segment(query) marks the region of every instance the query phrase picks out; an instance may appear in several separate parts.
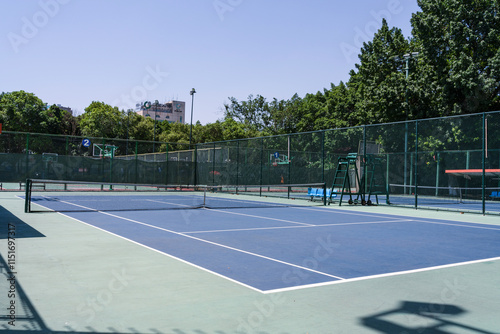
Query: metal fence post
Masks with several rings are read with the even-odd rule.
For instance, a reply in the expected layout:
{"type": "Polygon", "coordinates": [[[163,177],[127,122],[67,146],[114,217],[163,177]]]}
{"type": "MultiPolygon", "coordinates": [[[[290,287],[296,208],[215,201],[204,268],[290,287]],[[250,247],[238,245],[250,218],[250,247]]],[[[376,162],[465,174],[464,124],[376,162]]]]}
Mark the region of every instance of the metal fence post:
{"type": "Polygon", "coordinates": [[[262,196],[263,175],[263,166],[264,156],[263,158],[264,152],[264,139],[262,136],[261,143],[261,151],[260,168],[260,186],[259,195],[262,196]]]}
{"type": "Polygon", "coordinates": [[[415,120],[415,145],[414,174],[415,194],[415,209],[419,208],[418,207],[418,120],[415,120]]]}
{"type": "Polygon", "coordinates": [[[324,146],[325,140],[325,130],[321,131],[322,137],[321,141],[322,159],[322,182],[326,182],[325,177],[325,144],[324,146]]]}
{"type": "Polygon", "coordinates": [[[25,178],[23,179],[26,179],[30,177],[29,172],[29,149],[30,133],[27,133],[26,138],[26,144],[25,148],[26,152],[25,165],[25,178]]]}
{"type": "MultiPolygon", "coordinates": [[[[239,186],[239,166],[240,148],[240,140],[237,140],[237,144],[236,163],[236,186],[239,186]]],[[[238,188],[236,188],[236,193],[238,193],[238,188]]]]}
{"type": "Polygon", "coordinates": [[[169,165],[169,145],[170,144],[166,143],[166,165],[165,167],[166,171],[165,180],[165,184],[168,185],[168,181],[169,165]]]}
{"type": "Polygon", "coordinates": [[[486,163],[486,115],[483,111],[482,120],[482,214],[485,215],[486,209],[486,205],[485,201],[486,193],[485,185],[486,177],[485,173],[486,163]]]}

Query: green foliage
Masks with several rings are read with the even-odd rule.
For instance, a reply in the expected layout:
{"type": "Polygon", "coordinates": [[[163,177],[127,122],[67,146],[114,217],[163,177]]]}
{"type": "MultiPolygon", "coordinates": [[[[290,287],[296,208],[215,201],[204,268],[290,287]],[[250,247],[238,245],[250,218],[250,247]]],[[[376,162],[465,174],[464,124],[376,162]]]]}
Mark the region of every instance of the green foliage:
{"type": "Polygon", "coordinates": [[[124,130],[122,113],[118,109],[117,107],[113,107],[103,102],[99,102],[93,101],[85,110],[85,112],[82,116],[80,123],[81,130],[83,135],[93,137],[116,138],[123,137],[124,130]]]}
{"type": "Polygon", "coordinates": [[[355,108],[357,115],[358,124],[370,124],[391,122],[405,120],[406,116],[405,95],[406,81],[403,71],[403,56],[409,49],[409,43],[404,37],[400,29],[394,28],[390,29],[384,19],[380,30],[376,33],[372,42],[365,43],[359,56],[360,64],[356,64],[357,72],[352,72],[349,84],[355,88],[355,108]]]}
{"type": "Polygon", "coordinates": [[[123,123],[126,128],[127,134],[126,132],[125,137],[133,140],[144,140],[149,141],[153,140],[154,123],[152,119],[143,117],[134,112],[130,110],[127,112],[122,114],[125,120],[124,119],[123,123]]]}
{"type": "Polygon", "coordinates": [[[3,126],[3,130],[26,132],[50,133],[50,125],[52,124],[50,117],[42,100],[41,100],[32,93],[28,93],[24,91],[17,91],[15,92],[2,94],[0,101],[0,122],[4,124],[3,126]]]}
{"type": "Polygon", "coordinates": [[[67,111],[62,109],[56,105],[53,105],[46,111],[47,119],[46,123],[50,133],[54,134],[73,135],[80,135],[78,123],[76,119],[67,111]]]}
{"type": "Polygon", "coordinates": [[[419,5],[423,11],[414,14],[412,19],[413,33],[421,48],[422,62],[427,66],[424,78],[427,83],[432,82],[440,98],[436,103],[443,115],[454,113],[474,113],[500,109],[500,2],[496,0],[470,0],[466,1],[452,0],[437,1],[433,0],[418,0],[419,5]]]}

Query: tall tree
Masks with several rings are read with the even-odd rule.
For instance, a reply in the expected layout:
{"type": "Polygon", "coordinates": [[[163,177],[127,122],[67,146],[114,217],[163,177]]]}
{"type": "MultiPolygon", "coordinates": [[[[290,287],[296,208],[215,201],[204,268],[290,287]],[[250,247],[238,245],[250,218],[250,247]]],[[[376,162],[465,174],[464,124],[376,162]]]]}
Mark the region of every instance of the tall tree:
{"type": "Polygon", "coordinates": [[[356,90],[356,100],[355,107],[359,124],[381,123],[404,120],[407,116],[407,110],[405,103],[405,92],[406,88],[403,70],[403,55],[409,51],[409,43],[404,37],[401,30],[396,28],[389,28],[387,22],[383,19],[382,26],[376,34],[371,42],[364,43],[359,56],[360,64],[356,64],[357,71],[351,71],[351,77],[348,85],[356,90]]]}
{"type": "Polygon", "coordinates": [[[229,104],[224,104],[225,111],[224,116],[225,119],[230,118],[236,121],[255,128],[256,130],[260,131],[264,129],[268,123],[270,118],[269,113],[269,104],[263,96],[257,95],[254,99],[254,95],[249,95],[247,101],[239,101],[233,97],[229,98],[230,102],[229,104]]]}
{"type": "Polygon", "coordinates": [[[117,107],[113,107],[103,102],[98,102],[94,101],[85,109],[85,112],[82,116],[80,122],[80,127],[83,135],[93,137],[118,138],[123,138],[126,130],[126,125],[123,118],[123,114],[119,111],[117,107]]]}
{"type": "Polygon", "coordinates": [[[427,65],[427,74],[423,79],[428,83],[435,83],[435,96],[440,100],[434,101],[434,105],[442,110],[445,114],[454,113],[472,113],[500,109],[500,0],[417,0],[422,11],[413,15],[412,20],[413,34],[421,48],[421,54],[420,61],[427,65]]]}
{"type": "Polygon", "coordinates": [[[79,135],[79,129],[77,119],[70,114],[67,110],[62,109],[56,105],[53,105],[48,108],[46,112],[47,117],[46,124],[46,128],[48,129],[48,133],[54,134],[73,135],[79,135]]]}
{"type": "Polygon", "coordinates": [[[44,102],[32,93],[28,93],[21,90],[2,94],[0,101],[0,122],[3,123],[4,130],[27,132],[34,132],[41,133],[48,132],[49,128],[48,116],[46,112],[47,108],[44,102]]]}

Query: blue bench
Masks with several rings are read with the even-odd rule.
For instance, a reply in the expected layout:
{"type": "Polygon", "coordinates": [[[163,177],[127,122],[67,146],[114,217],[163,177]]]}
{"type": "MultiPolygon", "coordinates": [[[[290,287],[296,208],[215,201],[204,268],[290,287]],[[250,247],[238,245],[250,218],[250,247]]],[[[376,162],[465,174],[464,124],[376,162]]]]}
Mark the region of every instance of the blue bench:
{"type": "MultiPolygon", "coordinates": [[[[312,201],[316,198],[323,198],[324,194],[324,189],[322,188],[308,188],[308,196],[310,196],[312,201]]],[[[331,189],[326,189],[326,194],[327,198],[329,198],[331,193],[332,195],[332,197],[337,197],[337,195],[334,191],[333,195],[331,192],[331,189]]]]}
{"type": "Polygon", "coordinates": [[[489,195],[490,198],[495,199],[497,198],[500,199],[500,191],[492,191],[491,195],[489,195]]]}

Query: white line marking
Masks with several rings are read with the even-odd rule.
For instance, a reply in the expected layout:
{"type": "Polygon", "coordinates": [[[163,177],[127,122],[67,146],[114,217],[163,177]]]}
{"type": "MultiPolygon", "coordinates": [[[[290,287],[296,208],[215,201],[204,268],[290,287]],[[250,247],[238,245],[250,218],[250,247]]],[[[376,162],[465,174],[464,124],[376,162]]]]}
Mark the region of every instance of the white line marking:
{"type": "Polygon", "coordinates": [[[330,209],[322,209],[317,207],[315,208],[309,207],[303,206],[305,207],[291,207],[295,209],[296,209],[312,211],[316,211],[325,213],[338,214],[342,214],[360,216],[365,216],[373,218],[375,215],[375,217],[384,218],[388,218],[401,217],[401,216],[389,214],[369,213],[350,212],[350,211],[332,208],[330,209]]]}
{"type": "MultiPolygon", "coordinates": [[[[160,203],[164,204],[175,205],[185,207],[192,207],[192,206],[184,204],[174,203],[164,201],[160,201],[156,200],[146,199],[148,201],[156,203],[160,203]]],[[[200,205],[202,204],[198,204],[198,206],[200,205]]],[[[159,210],[161,209],[159,208],[158,208],[159,210]]]]}
{"type": "MultiPolygon", "coordinates": [[[[112,235],[137,245],[161,254],[184,263],[192,266],[196,268],[215,275],[222,278],[226,279],[232,282],[261,293],[264,293],[264,291],[231,278],[193,263],[177,257],[167,253],[135,241],[107,230],[101,228],[68,215],[60,212],[55,212],[63,216],[96,229],[112,235]]],[[[41,207],[51,211],[53,210],[40,204],[36,204],[41,207]]],[[[72,204],[71,202],[66,204],[72,204]]]]}
{"type": "MultiPolygon", "coordinates": [[[[250,252],[236,248],[206,240],[179,232],[173,231],[149,224],[135,220],[123,217],[103,211],[93,210],[98,213],[127,221],[149,227],[167,232],[188,238],[231,250],[242,253],[261,258],[274,262],[298,268],[307,271],[341,280],[343,279],[341,277],[325,273],[312,269],[294,264],[269,257],[255,253],[250,252]]],[[[63,201],[60,201],[67,204],[73,205],[84,208],[84,206],[79,205],[63,201]]]]}
{"type": "Polygon", "coordinates": [[[339,223],[325,224],[305,226],[279,226],[273,227],[251,228],[233,229],[217,230],[195,231],[179,232],[182,233],[188,234],[203,233],[231,232],[248,231],[266,230],[283,229],[304,228],[319,227],[317,228],[324,227],[347,226],[351,225],[380,224],[397,223],[402,222],[413,221],[409,219],[399,219],[401,220],[380,221],[368,222],[346,223],[339,223]]]}
{"type": "Polygon", "coordinates": [[[275,218],[261,216],[246,214],[236,212],[226,211],[218,209],[206,209],[206,210],[230,214],[243,216],[268,220],[278,221],[300,225],[309,226],[316,226],[312,224],[303,223],[287,220],[286,220],[275,218]]]}
{"type": "MultiPolygon", "coordinates": [[[[424,218],[408,217],[407,219],[410,221],[421,222],[431,224],[440,224],[445,225],[466,227],[473,228],[485,229],[496,230],[500,230],[500,227],[495,229],[496,228],[488,227],[477,226],[461,225],[464,224],[484,225],[493,226],[498,226],[490,224],[484,223],[465,222],[457,221],[456,220],[457,224],[451,223],[444,223],[448,220],[442,219],[424,218]],[[434,221],[429,221],[428,219],[432,219],[434,221]]],[[[397,217],[404,217],[404,215],[381,214],[377,213],[362,213],[343,211],[343,209],[341,214],[355,215],[362,216],[386,218],[397,217]]],[[[293,207],[293,208],[312,211],[339,213],[341,210],[335,209],[324,209],[304,207],[293,207]],[[336,211],[329,211],[334,210],[336,211]]]]}
{"type": "Polygon", "coordinates": [[[496,261],[500,260],[500,257],[494,257],[496,258],[491,258],[457,263],[438,266],[429,267],[411,270],[389,273],[367,276],[353,278],[349,278],[337,281],[332,281],[313,284],[292,287],[272,290],[267,290],[262,293],[269,294],[290,291],[303,289],[337,284],[341,284],[359,281],[373,279],[403,275],[423,272],[443,269],[474,264],[492,261],[496,261]]]}
{"type": "Polygon", "coordinates": [[[264,293],[264,291],[244,283],[203,267],[170,254],[140,243],[133,240],[120,235],[98,227],[62,213],[59,214],[73,220],[112,235],[137,245],[161,254],[184,263],[192,266],[196,268],[217,276],[228,280],[255,291],[262,293],[264,293]]]}
{"type": "Polygon", "coordinates": [[[153,225],[130,219],[116,215],[105,212],[99,212],[99,213],[114,217],[120,219],[132,222],[134,223],[161,230],[174,234],[199,241],[217,246],[246,254],[262,258],[271,261],[283,264],[294,267],[326,276],[338,279],[343,279],[343,278],[318,271],[291,263],[283,261],[262,255],[221,244],[207,240],[192,236],[182,233],[158,227],[153,225]]]}
{"type": "MultiPolygon", "coordinates": [[[[491,230],[500,231],[500,227],[494,228],[493,227],[477,226],[465,225],[457,223],[458,224],[452,223],[447,223],[439,221],[429,221],[422,219],[423,220],[415,219],[411,219],[410,221],[421,223],[431,224],[440,225],[446,225],[450,226],[461,227],[479,229],[491,230]]],[[[472,224],[478,224],[476,223],[469,223],[472,224]]]]}

